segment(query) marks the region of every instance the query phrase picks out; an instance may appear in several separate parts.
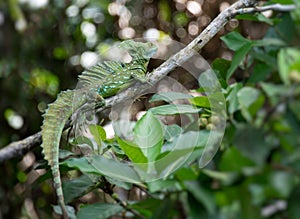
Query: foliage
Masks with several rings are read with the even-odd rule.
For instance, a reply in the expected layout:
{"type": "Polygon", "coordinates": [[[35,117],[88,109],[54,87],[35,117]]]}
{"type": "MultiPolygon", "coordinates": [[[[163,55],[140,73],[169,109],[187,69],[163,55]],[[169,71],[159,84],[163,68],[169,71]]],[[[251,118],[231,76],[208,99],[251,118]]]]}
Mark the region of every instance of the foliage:
{"type": "MultiPolygon", "coordinates": [[[[297,12],[290,13],[278,13],[267,19],[260,14],[239,16],[239,19],[267,23],[267,29],[261,39],[253,39],[243,36],[242,31],[238,28],[221,37],[222,42],[233,52],[231,61],[217,57],[212,62],[212,67],[222,87],[222,92],[226,101],[226,111],[224,117],[227,121],[225,132],[220,149],[206,168],[198,168],[198,159],[204,152],[203,150],[215,126],[222,119],[213,115],[211,99],[221,100],[218,95],[209,97],[200,85],[192,88],[193,93],[199,93],[197,97],[187,94],[169,92],[157,94],[150,98],[148,105],[153,106],[138,120],[126,125],[130,134],[124,138],[122,130],[113,138],[108,138],[105,129],[98,125],[88,126],[92,137],[80,136],[72,142],[82,151],[86,148],[97,148],[80,157],[73,151],[65,151],[60,155],[64,160],[61,165],[63,171],[70,179],[65,181],[63,187],[66,201],[77,209],[77,218],[107,218],[113,215],[138,218],[297,218],[300,213],[298,208],[300,188],[300,158],[299,154],[300,112],[300,65],[299,30],[297,12]],[[160,118],[180,116],[188,119],[185,127],[181,124],[163,124],[160,118]],[[159,163],[163,158],[167,162],[159,163]]],[[[32,69],[27,77],[21,75],[25,84],[32,87],[37,98],[42,98],[37,92],[44,92],[51,96],[56,90],[48,86],[48,79],[52,87],[58,81],[53,72],[61,71],[54,66],[45,69],[39,66],[32,69]]],[[[62,58],[82,49],[85,42],[78,32],[75,17],[69,17],[64,25],[74,31],[72,36],[66,37],[67,43],[61,45],[49,44],[49,51],[53,50],[56,58],[62,58]],[[77,39],[77,46],[67,41],[73,37],[77,39]]],[[[40,215],[49,217],[51,210],[43,197],[50,193],[50,189],[45,180],[51,178],[48,171],[38,179],[43,194],[32,199],[40,215]]],[[[173,22],[181,28],[187,26],[190,18],[183,12],[176,12],[173,22]]],[[[158,8],[161,12],[162,25],[170,21],[171,12],[166,9],[166,1],[159,1],[158,8]]],[[[11,61],[0,61],[7,66],[3,75],[13,74],[6,69],[15,69],[11,61]]],[[[29,61],[39,63],[38,52],[29,50],[28,54],[34,55],[29,61]]],[[[27,180],[22,171],[18,170],[16,174],[20,183],[27,180]]],[[[50,31],[41,37],[41,41],[47,41],[47,37],[53,36],[50,31]]],[[[106,39],[108,33],[99,32],[100,39],[106,39]]],[[[103,4],[97,8],[107,11],[107,4],[103,4]]],[[[15,114],[12,109],[6,113],[8,117],[15,114]]],[[[86,7],[98,3],[91,1],[86,7]]],[[[2,80],[9,81],[9,75],[2,80]]],[[[105,11],[105,18],[110,17],[105,11]]]]}

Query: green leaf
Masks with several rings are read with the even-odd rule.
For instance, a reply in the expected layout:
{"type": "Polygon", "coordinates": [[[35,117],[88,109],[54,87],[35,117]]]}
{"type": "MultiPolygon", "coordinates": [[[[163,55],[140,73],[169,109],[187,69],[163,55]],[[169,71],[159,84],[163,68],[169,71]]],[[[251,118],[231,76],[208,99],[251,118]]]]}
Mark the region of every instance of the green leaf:
{"type": "Polygon", "coordinates": [[[170,104],[168,105],[164,105],[152,108],[149,110],[152,114],[157,115],[168,115],[185,114],[194,113],[198,113],[202,110],[197,108],[196,108],[191,105],[183,105],[177,104],[179,105],[170,104]]]}
{"type": "Polygon", "coordinates": [[[175,172],[175,174],[176,178],[177,178],[181,181],[186,181],[195,180],[197,179],[199,174],[194,171],[194,170],[189,167],[190,168],[184,167],[181,168],[175,172]]]}
{"type": "Polygon", "coordinates": [[[225,59],[219,58],[217,58],[213,61],[212,66],[213,70],[218,72],[222,79],[226,79],[227,70],[229,69],[231,62],[225,59]]]}
{"type": "Polygon", "coordinates": [[[238,51],[239,50],[246,45],[252,44],[252,41],[245,38],[240,34],[237,32],[235,32],[233,31],[222,37],[221,38],[221,39],[228,47],[229,48],[234,51],[238,51]]]}
{"type": "Polygon", "coordinates": [[[91,140],[87,137],[83,136],[79,136],[75,138],[72,143],[76,145],[86,145],[90,147],[91,148],[93,148],[93,144],[91,140]]]}
{"type": "Polygon", "coordinates": [[[90,190],[88,189],[94,186],[94,182],[87,176],[85,175],[83,175],[78,178],[73,180],[63,182],[63,192],[66,204],[72,201],[74,199],[79,197],[83,195],[90,190]]]}
{"type": "Polygon", "coordinates": [[[274,189],[278,195],[282,198],[286,198],[289,197],[294,186],[296,181],[294,175],[291,173],[283,171],[275,171],[271,173],[269,177],[269,185],[274,188],[274,189]]]}
{"type": "Polygon", "coordinates": [[[216,179],[220,181],[225,185],[229,185],[233,182],[235,181],[238,176],[238,174],[231,172],[221,172],[212,170],[204,169],[201,171],[208,176],[214,179],[216,179]]]}
{"type": "Polygon", "coordinates": [[[173,179],[157,179],[159,180],[152,181],[147,183],[148,188],[151,193],[160,192],[174,191],[178,191],[182,190],[182,188],[181,184],[177,181],[173,179]]]}
{"type": "Polygon", "coordinates": [[[274,55],[266,53],[265,51],[256,49],[251,51],[250,52],[251,57],[252,57],[256,60],[258,60],[263,63],[267,64],[273,71],[277,71],[277,60],[275,56],[274,58],[274,55]]]}
{"type": "Polygon", "coordinates": [[[228,111],[231,115],[232,114],[236,111],[240,109],[240,108],[237,96],[238,91],[242,88],[242,84],[236,83],[237,84],[232,84],[229,88],[228,86],[229,93],[226,98],[226,100],[228,103],[228,111]]]}
{"type": "Polygon", "coordinates": [[[165,131],[163,132],[165,132],[165,136],[164,136],[166,140],[170,142],[173,141],[175,137],[179,136],[182,132],[183,131],[181,127],[175,124],[173,125],[164,126],[165,131]]]}
{"type": "Polygon", "coordinates": [[[117,180],[134,183],[139,183],[140,179],[136,172],[130,167],[128,165],[100,156],[95,155],[95,156],[86,157],[80,158],[71,158],[63,162],[62,164],[72,168],[75,168],[79,170],[84,173],[89,173],[98,175],[102,175],[117,179],[117,180]]]}
{"type": "Polygon", "coordinates": [[[290,102],[289,107],[290,109],[293,113],[297,119],[299,122],[300,120],[300,109],[299,111],[300,107],[300,102],[298,101],[299,102],[294,101],[296,102],[290,102]]]}
{"type": "Polygon", "coordinates": [[[71,156],[74,156],[76,154],[68,150],[60,149],[59,150],[59,159],[65,159],[71,156]]]}
{"type": "Polygon", "coordinates": [[[252,201],[252,197],[247,186],[246,185],[242,185],[244,186],[237,187],[238,191],[238,196],[237,198],[241,207],[241,211],[240,211],[242,214],[240,218],[243,219],[252,219],[254,218],[259,219],[263,219],[263,217],[261,215],[261,207],[253,204],[252,201]]]}
{"type": "Polygon", "coordinates": [[[126,190],[128,190],[132,189],[132,184],[130,183],[118,180],[114,179],[116,178],[107,177],[107,176],[105,177],[107,181],[111,184],[116,186],[117,187],[122,188],[126,190]]]}
{"type": "Polygon", "coordinates": [[[285,46],[286,44],[285,42],[280,39],[274,38],[265,38],[261,40],[257,40],[253,41],[253,46],[285,46]]]}
{"type": "Polygon", "coordinates": [[[294,2],[298,0],[273,0],[270,2],[274,3],[285,4],[291,4],[296,3],[294,2]]]}
{"type": "Polygon", "coordinates": [[[151,219],[165,219],[167,214],[169,219],[170,217],[171,219],[170,215],[174,215],[175,212],[173,211],[177,211],[175,209],[174,202],[170,197],[166,197],[160,206],[153,212],[153,217],[152,215],[151,219]]]}
{"type": "Polygon", "coordinates": [[[248,124],[247,125],[239,127],[239,128],[234,139],[233,143],[239,150],[242,154],[256,163],[256,164],[261,165],[264,163],[268,155],[272,148],[272,145],[270,145],[265,141],[265,137],[263,132],[260,130],[248,124]]]}
{"type": "Polygon", "coordinates": [[[249,159],[245,156],[242,155],[239,150],[234,147],[229,147],[222,156],[221,160],[219,164],[219,169],[222,171],[241,171],[245,168],[252,167],[254,166],[254,162],[249,159]]]}
{"type": "Polygon", "coordinates": [[[193,97],[194,96],[185,93],[175,92],[164,92],[157,94],[153,95],[149,101],[150,102],[160,101],[171,102],[177,100],[184,99],[188,99],[193,97]]]}
{"type": "Polygon", "coordinates": [[[270,25],[274,25],[274,20],[276,19],[271,19],[266,17],[261,13],[259,13],[256,15],[258,19],[258,21],[263,22],[264,22],[270,25]]]}
{"type": "Polygon", "coordinates": [[[240,20],[244,20],[257,21],[264,22],[270,25],[273,25],[274,22],[273,19],[268,18],[263,15],[260,13],[254,15],[250,14],[245,14],[237,15],[236,18],[240,20]]]}
{"type": "Polygon", "coordinates": [[[191,104],[192,104],[196,106],[206,108],[210,108],[210,104],[209,100],[207,96],[196,96],[198,97],[194,97],[189,100],[191,104]]]}
{"type": "Polygon", "coordinates": [[[253,41],[247,39],[240,35],[240,34],[236,32],[232,32],[221,38],[229,48],[235,51],[237,51],[236,52],[233,58],[229,69],[228,70],[226,77],[227,81],[229,79],[240,64],[244,59],[248,52],[250,51],[254,44],[253,45],[253,41]]]}
{"type": "Polygon", "coordinates": [[[280,76],[283,82],[288,85],[292,82],[291,81],[292,72],[296,72],[296,73],[300,74],[300,50],[293,48],[284,48],[286,49],[281,49],[278,54],[278,67],[280,76]]]}
{"type": "Polygon", "coordinates": [[[124,136],[129,139],[133,138],[133,130],[136,123],[135,121],[131,121],[127,120],[128,121],[122,120],[118,120],[113,122],[113,128],[117,136],[123,137],[124,136]]]}
{"type": "Polygon", "coordinates": [[[264,99],[259,90],[251,87],[245,87],[241,89],[240,89],[237,94],[238,100],[241,107],[242,113],[245,118],[250,122],[252,121],[254,115],[255,115],[262,105],[264,101],[264,99]]]}
{"type": "Polygon", "coordinates": [[[280,84],[275,84],[262,82],[259,84],[263,87],[262,88],[267,95],[268,97],[281,96],[287,91],[288,87],[280,84]]]}
{"type": "Polygon", "coordinates": [[[87,205],[83,207],[81,207],[77,215],[77,219],[84,219],[88,218],[92,219],[106,219],[119,213],[124,210],[120,205],[116,204],[101,203],[97,203],[95,204],[87,205]]]}
{"type": "Polygon", "coordinates": [[[120,138],[117,139],[119,144],[122,149],[132,162],[136,164],[141,163],[147,163],[147,159],[143,153],[140,147],[136,144],[132,142],[124,140],[120,138]]]}
{"type": "Polygon", "coordinates": [[[286,86],[281,84],[277,84],[267,83],[262,82],[260,84],[263,90],[266,94],[270,101],[272,105],[273,106],[277,105],[280,100],[282,96],[284,96],[287,90],[289,90],[290,89],[286,86]]]}
{"type": "Polygon", "coordinates": [[[106,139],[106,133],[102,126],[96,125],[89,125],[89,129],[95,140],[99,147],[100,146],[102,145],[102,141],[105,141],[106,139]]]}
{"type": "Polygon", "coordinates": [[[241,105],[245,107],[249,107],[256,101],[260,94],[260,91],[254,88],[250,87],[244,87],[238,91],[237,95],[240,105],[241,105]]]}
{"type": "Polygon", "coordinates": [[[159,208],[162,204],[163,200],[153,198],[149,198],[145,200],[142,200],[133,204],[128,205],[131,206],[129,207],[139,212],[147,218],[151,218],[152,215],[155,210],[159,208]]]}
{"type": "Polygon", "coordinates": [[[275,26],[270,28],[267,33],[266,35],[269,35],[270,33],[277,38],[280,38],[289,44],[292,45],[293,41],[296,40],[296,32],[295,25],[291,17],[291,14],[289,13],[283,13],[280,17],[280,19],[277,25],[275,26]]]}
{"type": "Polygon", "coordinates": [[[163,143],[164,137],[164,131],[161,123],[149,110],[137,123],[134,129],[134,140],[144,154],[147,158],[148,162],[153,162],[159,154],[163,143]]]}
{"type": "Polygon", "coordinates": [[[226,78],[228,80],[232,75],[240,64],[243,61],[247,54],[251,49],[253,45],[251,42],[244,45],[236,51],[235,55],[233,57],[230,68],[228,70],[226,78]]]}
{"type": "Polygon", "coordinates": [[[158,175],[163,176],[167,176],[174,171],[179,168],[188,161],[192,161],[197,158],[199,158],[202,154],[202,152],[207,143],[209,137],[214,138],[211,136],[209,131],[200,131],[196,132],[194,131],[190,131],[182,134],[177,137],[175,137],[165,154],[162,154],[156,162],[155,165],[158,175]]]}
{"type": "Polygon", "coordinates": [[[204,188],[196,181],[185,181],[184,184],[186,188],[198,201],[204,205],[207,211],[211,214],[215,212],[216,207],[214,197],[211,191],[208,190],[204,188]]]}
{"type": "Polygon", "coordinates": [[[265,63],[257,63],[254,67],[252,72],[251,73],[250,78],[246,81],[249,83],[253,83],[255,84],[259,82],[263,81],[271,74],[272,70],[272,68],[268,65],[265,63]]]}

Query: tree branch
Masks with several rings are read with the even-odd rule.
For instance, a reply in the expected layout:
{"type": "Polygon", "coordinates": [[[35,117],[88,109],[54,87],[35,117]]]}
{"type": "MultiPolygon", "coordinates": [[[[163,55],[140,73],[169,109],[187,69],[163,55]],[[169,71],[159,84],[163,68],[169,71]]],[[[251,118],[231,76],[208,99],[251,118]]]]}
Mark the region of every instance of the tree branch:
{"type": "Polygon", "coordinates": [[[23,156],[26,153],[32,149],[36,146],[40,145],[42,141],[41,134],[41,132],[39,132],[26,138],[22,140],[10,143],[10,144],[0,150],[0,163],[5,162],[3,161],[8,160],[14,158],[23,156]]]}
{"type": "MultiPolygon", "coordinates": [[[[223,11],[202,31],[194,40],[181,50],[177,53],[172,56],[149,74],[149,80],[150,84],[154,84],[163,78],[171,71],[176,67],[180,66],[193,56],[195,52],[199,52],[223,27],[227,24],[230,19],[236,15],[236,11],[244,7],[254,6],[259,0],[239,0],[223,11]]],[[[135,96],[148,88],[147,84],[142,86],[139,82],[134,85],[112,97],[106,99],[106,106],[111,106],[118,103],[135,96]]]]}
{"type": "MultiPolygon", "coordinates": [[[[239,0],[223,11],[189,44],[184,48],[174,55],[172,56],[161,65],[149,74],[149,81],[151,84],[155,84],[164,77],[171,71],[176,67],[181,65],[189,59],[197,52],[207,44],[228,22],[232,18],[239,13],[251,13],[246,10],[245,12],[239,11],[246,7],[250,7],[255,5],[259,0],[239,0]]],[[[24,155],[27,151],[40,144],[41,142],[41,133],[39,132],[23,140],[9,144],[4,148],[0,150],[0,163],[6,160],[24,155]]],[[[106,99],[106,107],[110,107],[116,104],[133,97],[140,93],[148,88],[144,84],[136,83],[136,84],[112,97],[106,99]]]]}
{"type": "Polygon", "coordinates": [[[284,12],[288,12],[296,9],[296,5],[291,4],[291,5],[273,4],[271,5],[263,6],[259,7],[243,8],[236,10],[236,15],[239,14],[244,14],[258,12],[262,12],[270,10],[284,12]]]}

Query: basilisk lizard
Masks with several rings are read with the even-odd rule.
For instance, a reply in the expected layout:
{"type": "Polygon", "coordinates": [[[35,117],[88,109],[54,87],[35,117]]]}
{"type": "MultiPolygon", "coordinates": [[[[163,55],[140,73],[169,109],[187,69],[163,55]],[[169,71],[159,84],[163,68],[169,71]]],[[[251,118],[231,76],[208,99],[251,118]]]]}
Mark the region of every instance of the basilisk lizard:
{"type": "Polygon", "coordinates": [[[61,208],[63,216],[65,219],[69,218],[64,200],[60,175],[59,164],[59,145],[62,133],[65,125],[72,115],[74,113],[87,105],[97,108],[105,106],[105,98],[115,95],[118,91],[127,87],[136,79],[142,82],[147,82],[146,72],[149,59],[157,52],[157,47],[150,43],[144,43],[128,40],[120,43],[120,47],[128,52],[132,59],[130,63],[125,63],[114,61],[106,61],[84,71],[79,77],[80,88],[72,90],[62,91],[54,102],[48,105],[48,108],[43,116],[44,118],[42,128],[42,145],[44,157],[48,162],[52,171],[54,188],[55,188],[59,204],[61,208]]]}

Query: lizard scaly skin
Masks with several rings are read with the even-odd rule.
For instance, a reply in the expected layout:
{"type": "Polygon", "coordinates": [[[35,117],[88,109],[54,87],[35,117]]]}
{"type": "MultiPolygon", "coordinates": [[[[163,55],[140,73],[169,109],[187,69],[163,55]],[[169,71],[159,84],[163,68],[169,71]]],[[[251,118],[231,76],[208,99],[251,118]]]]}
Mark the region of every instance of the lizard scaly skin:
{"type": "Polygon", "coordinates": [[[51,168],[54,183],[54,187],[58,198],[58,202],[60,206],[65,219],[69,218],[64,200],[61,180],[59,168],[59,146],[60,140],[65,124],[75,111],[88,104],[95,108],[105,106],[105,98],[115,95],[118,91],[127,87],[136,79],[143,82],[147,81],[146,75],[147,67],[150,58],[157,52],[157,47],[150,43],[140,43],[129,40],[121,43],[120,47],[128,51],[133,60],[129,63],[124,63],[113,61],[109,61],[101,63],[83,72],[83,74],[79,76],[80,89],[70,90],[64,91],[59,94],[55,102],[51,103],[43,116],[44,118],[42,128],[42,145],[44,157],[48,162],[51,168]]]}

